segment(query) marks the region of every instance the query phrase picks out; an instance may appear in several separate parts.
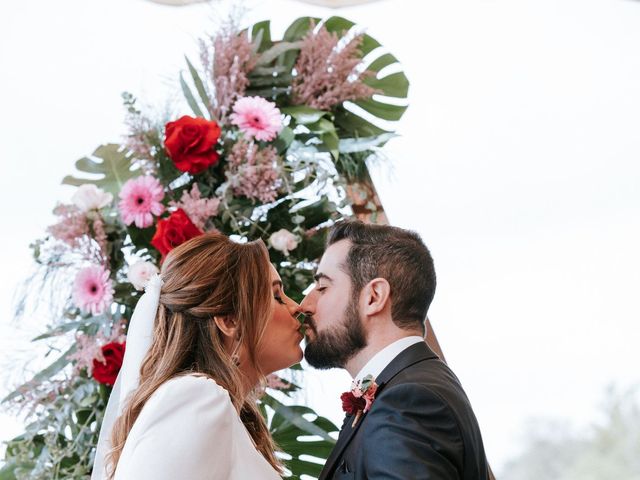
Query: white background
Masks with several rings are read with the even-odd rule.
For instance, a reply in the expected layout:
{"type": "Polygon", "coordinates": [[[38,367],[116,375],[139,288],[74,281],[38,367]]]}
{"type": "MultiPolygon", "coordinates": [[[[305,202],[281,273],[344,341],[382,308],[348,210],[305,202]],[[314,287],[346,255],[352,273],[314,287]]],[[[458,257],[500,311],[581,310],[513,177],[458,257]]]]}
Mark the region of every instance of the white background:
{"type": "MultiPolygon", "coordinates": [[[[341,10],[337,13],[358,22],[402,61],[412,84],[409,109],[398,130],[403,136],[388,145],[392,167],[374,173],[380,194],[392,223],[419,231],[434,254],[439,285],[430,316],[448,361],[466,388],[481,425],[490,461],[497,470],[517,451],[521,431],[529,417],[558,417],[582,426],[597,420],[597,408],[608,383],[624,387],[638,383],[640,256],[640,2],[629,0],[394,0],[341,10]]],[[[124,132],[120,93],[127,89],[160,112],[168,99],[180,97],[175,76],[184,66],[183,53],[197,59],[197,38],[213,30],[216,11],[207,5],[176,9],[136,0],[24,0],[0,3],[0,202],[2,206],[0,264],[0,362],[18,370],[32,354],[27,340],[43,328],[44,319],[27,319],[24,325],[11,324],[14,286],[28,275],[31,264],[29,243],[43,234],[56,201],[68,201],[73,189],[58,185],[79,157],[91,153],[98,144],[119,141],[124,132]]],[[[338,395],[350,382],[342,371],[311,375],[306,398],[321,413],[340,422],[338,395]]],[[[331,11],[292,1],[253,1],[246,21],[272,18],[277,37],[292,20],[303,15],[327,16],[331,11]]],[[[8,439],[22,431],[17,419],[0,415],[0,440],[8,439]]],[[[8,391],[10,378],[6,370],[0,393],[8,391]]]]}

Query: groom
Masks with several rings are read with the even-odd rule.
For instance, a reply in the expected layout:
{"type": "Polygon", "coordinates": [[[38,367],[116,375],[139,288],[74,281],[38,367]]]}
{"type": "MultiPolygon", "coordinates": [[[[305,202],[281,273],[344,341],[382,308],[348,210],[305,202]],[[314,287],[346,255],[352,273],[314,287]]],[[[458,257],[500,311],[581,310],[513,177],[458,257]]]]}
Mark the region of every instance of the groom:
{"type": "Polygon", "coordinates": [[[301,303],[300,309],[307,317],[307,344],[305,356],[309,364],[320,369],[345,368],[361,388],[343,395],[343,407],[348,412],[336,444],[321,473],[319,479],[490,479],[479,426],[468,399],[455,375],[424,342],[425,328],[424,321],[435,290],[436,280],[432,259],[427,248],[417,234],[396,227],[365,224],[359,221],[345,221],[334,226],[329,235],[327,248],[318,266],[315,287],[301,303]]]}

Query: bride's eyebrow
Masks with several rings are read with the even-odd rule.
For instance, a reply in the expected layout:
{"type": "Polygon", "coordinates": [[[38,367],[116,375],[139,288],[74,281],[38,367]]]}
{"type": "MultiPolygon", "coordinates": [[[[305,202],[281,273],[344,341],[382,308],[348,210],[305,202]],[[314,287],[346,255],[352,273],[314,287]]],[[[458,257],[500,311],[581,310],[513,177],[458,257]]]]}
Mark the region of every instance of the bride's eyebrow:
{"type": "Polygon", "coordinates": [[[283,285],[282,281],[278,280],[274,280],[272,283],[272,286],[275,287],[283,287],[283,285]]]}

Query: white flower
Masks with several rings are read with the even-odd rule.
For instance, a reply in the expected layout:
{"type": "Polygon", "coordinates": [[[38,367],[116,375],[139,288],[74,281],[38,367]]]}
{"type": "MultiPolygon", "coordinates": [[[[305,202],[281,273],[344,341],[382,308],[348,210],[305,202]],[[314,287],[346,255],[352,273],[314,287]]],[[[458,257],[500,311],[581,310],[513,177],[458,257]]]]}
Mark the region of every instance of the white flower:
{"type": "Polygon", "coordinates": [[[159,272],[158,268],[150,262],[146,261],[140,261],[129,267],[129,270],[127,276],[128,281],[138,290],[143,290],[151,277],[159,272]]]}
{"type": "Polygon", "coordinates": [[[74,194],[71,199],[74,205],[84,212],[95,209],[103,208],[112,202],[113,198],[112,194],[104,191],[93,184],[82,184],[74,194]]]}
{"type": "Polygon", "coordinates": [[[299,242],[298,237],[284,228],[270,235],[269,242],[274,249],[280,251],[284,253],[284,255],[289,255],[289,251],[294,250],[297,246],[299,242]]]}

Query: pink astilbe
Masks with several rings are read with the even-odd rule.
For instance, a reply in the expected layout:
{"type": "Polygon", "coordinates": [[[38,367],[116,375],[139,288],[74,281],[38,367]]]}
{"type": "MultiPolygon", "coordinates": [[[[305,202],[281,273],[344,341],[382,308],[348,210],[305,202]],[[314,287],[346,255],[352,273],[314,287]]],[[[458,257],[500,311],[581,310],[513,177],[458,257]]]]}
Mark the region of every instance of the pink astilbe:
{"type": "Polygon", "coordinates": [[[59,222],[47,228],[47,232],[51,234],[54,238],[63,242],[73,248],[78,246],[80,239],[89,233],[89,228],[86,215],[73,205],[60,204],[54,209],[53,213],[59,217],[59,222]]]}
{"type": "Polygon", "coordinates": [[[76,333],[76,351],[68,356],[69,360],[75,362],[73,370],[76,375],[83,370],[86,369],[88,375],[92,376],[94,358],[103,363],[105,360],[102,351],[102,346],[111,342],[117,342],[121,343],[125,341],[126,337],[124,334],[124,320],[114,325],[109,335],[105,335],[102,331],[93,336],[80,332],[76,333]]]}
{"type": "Polygon", "coordinates": [[[102,355],[101,346],[98,337],[91,336],[84,334],[78,334],[76,337],[76,351],[68,356],[68,359],[75,362],[74,367],[74,371],[76,374],[85,369],[90,377],[93,369],[93,360],[96,358],[103,360],[102,355]]]}
{"type": "Polygon", "coordinates": [[[237,195],[243,195],[250,199],[256,199],[264,203],[272,202],[277,198],[282,182],[279,176],[277,151],[271,146],[260,149],[255,143],[240,139],[233,147],[228,157],[229,167],[227,173],[233,193],[237,195]]]}
{"type": "Polygon", "coordinates": [[[92,215],[94,215],[92,224],[93,236],[95,240],[98,244],[104,260],[106,261],[108,253],[107,248],[108,242],[106,233],[104,227],[104,220],[98,212],[92,215]]]}
{"type": "Polygon", "coordinates": [[[210,107],[215,118],[223,123],[230,112],[232,106],[238,98],[242,97],[249,83],[248,74],[256,66],[257,56],[253,50],[246,31],[239,33],[237,28],[232,25],[227,25],[217,36],[211,38],[210,44],[201,42],[201,60],[214,85],[214,91],[215,104],[210,107]]]}
{"type": "Polygon", "coordinates": [[[197,184],[195,182],[190,192],[186,191],[183,192],[179,202],[171,201],[170,205],[175,208],[180,208],[185,211],[190,219],[199,229],[204,230],[206,221],[211,217],[217,215],[220,202],[219,198],[201,198],[201,193],[197,184]]]}
{"type": "Polygon", "coordinates": [[[335,33],[330,32],[323,26],[315,33],[313,23],[303,42],[295,68],[297,74],[293,80],[293,100],[295,104],[308,106],[322,110],[326,110],[345,101],[370,98],[377,90],[365,84],[362,80],[373,75],[371,71],[359,72],[357,68],[362,61],[360,49],[363,39],[362,34],[356,36],[343,47],[338,47],[340,37],[335,33]]]}

